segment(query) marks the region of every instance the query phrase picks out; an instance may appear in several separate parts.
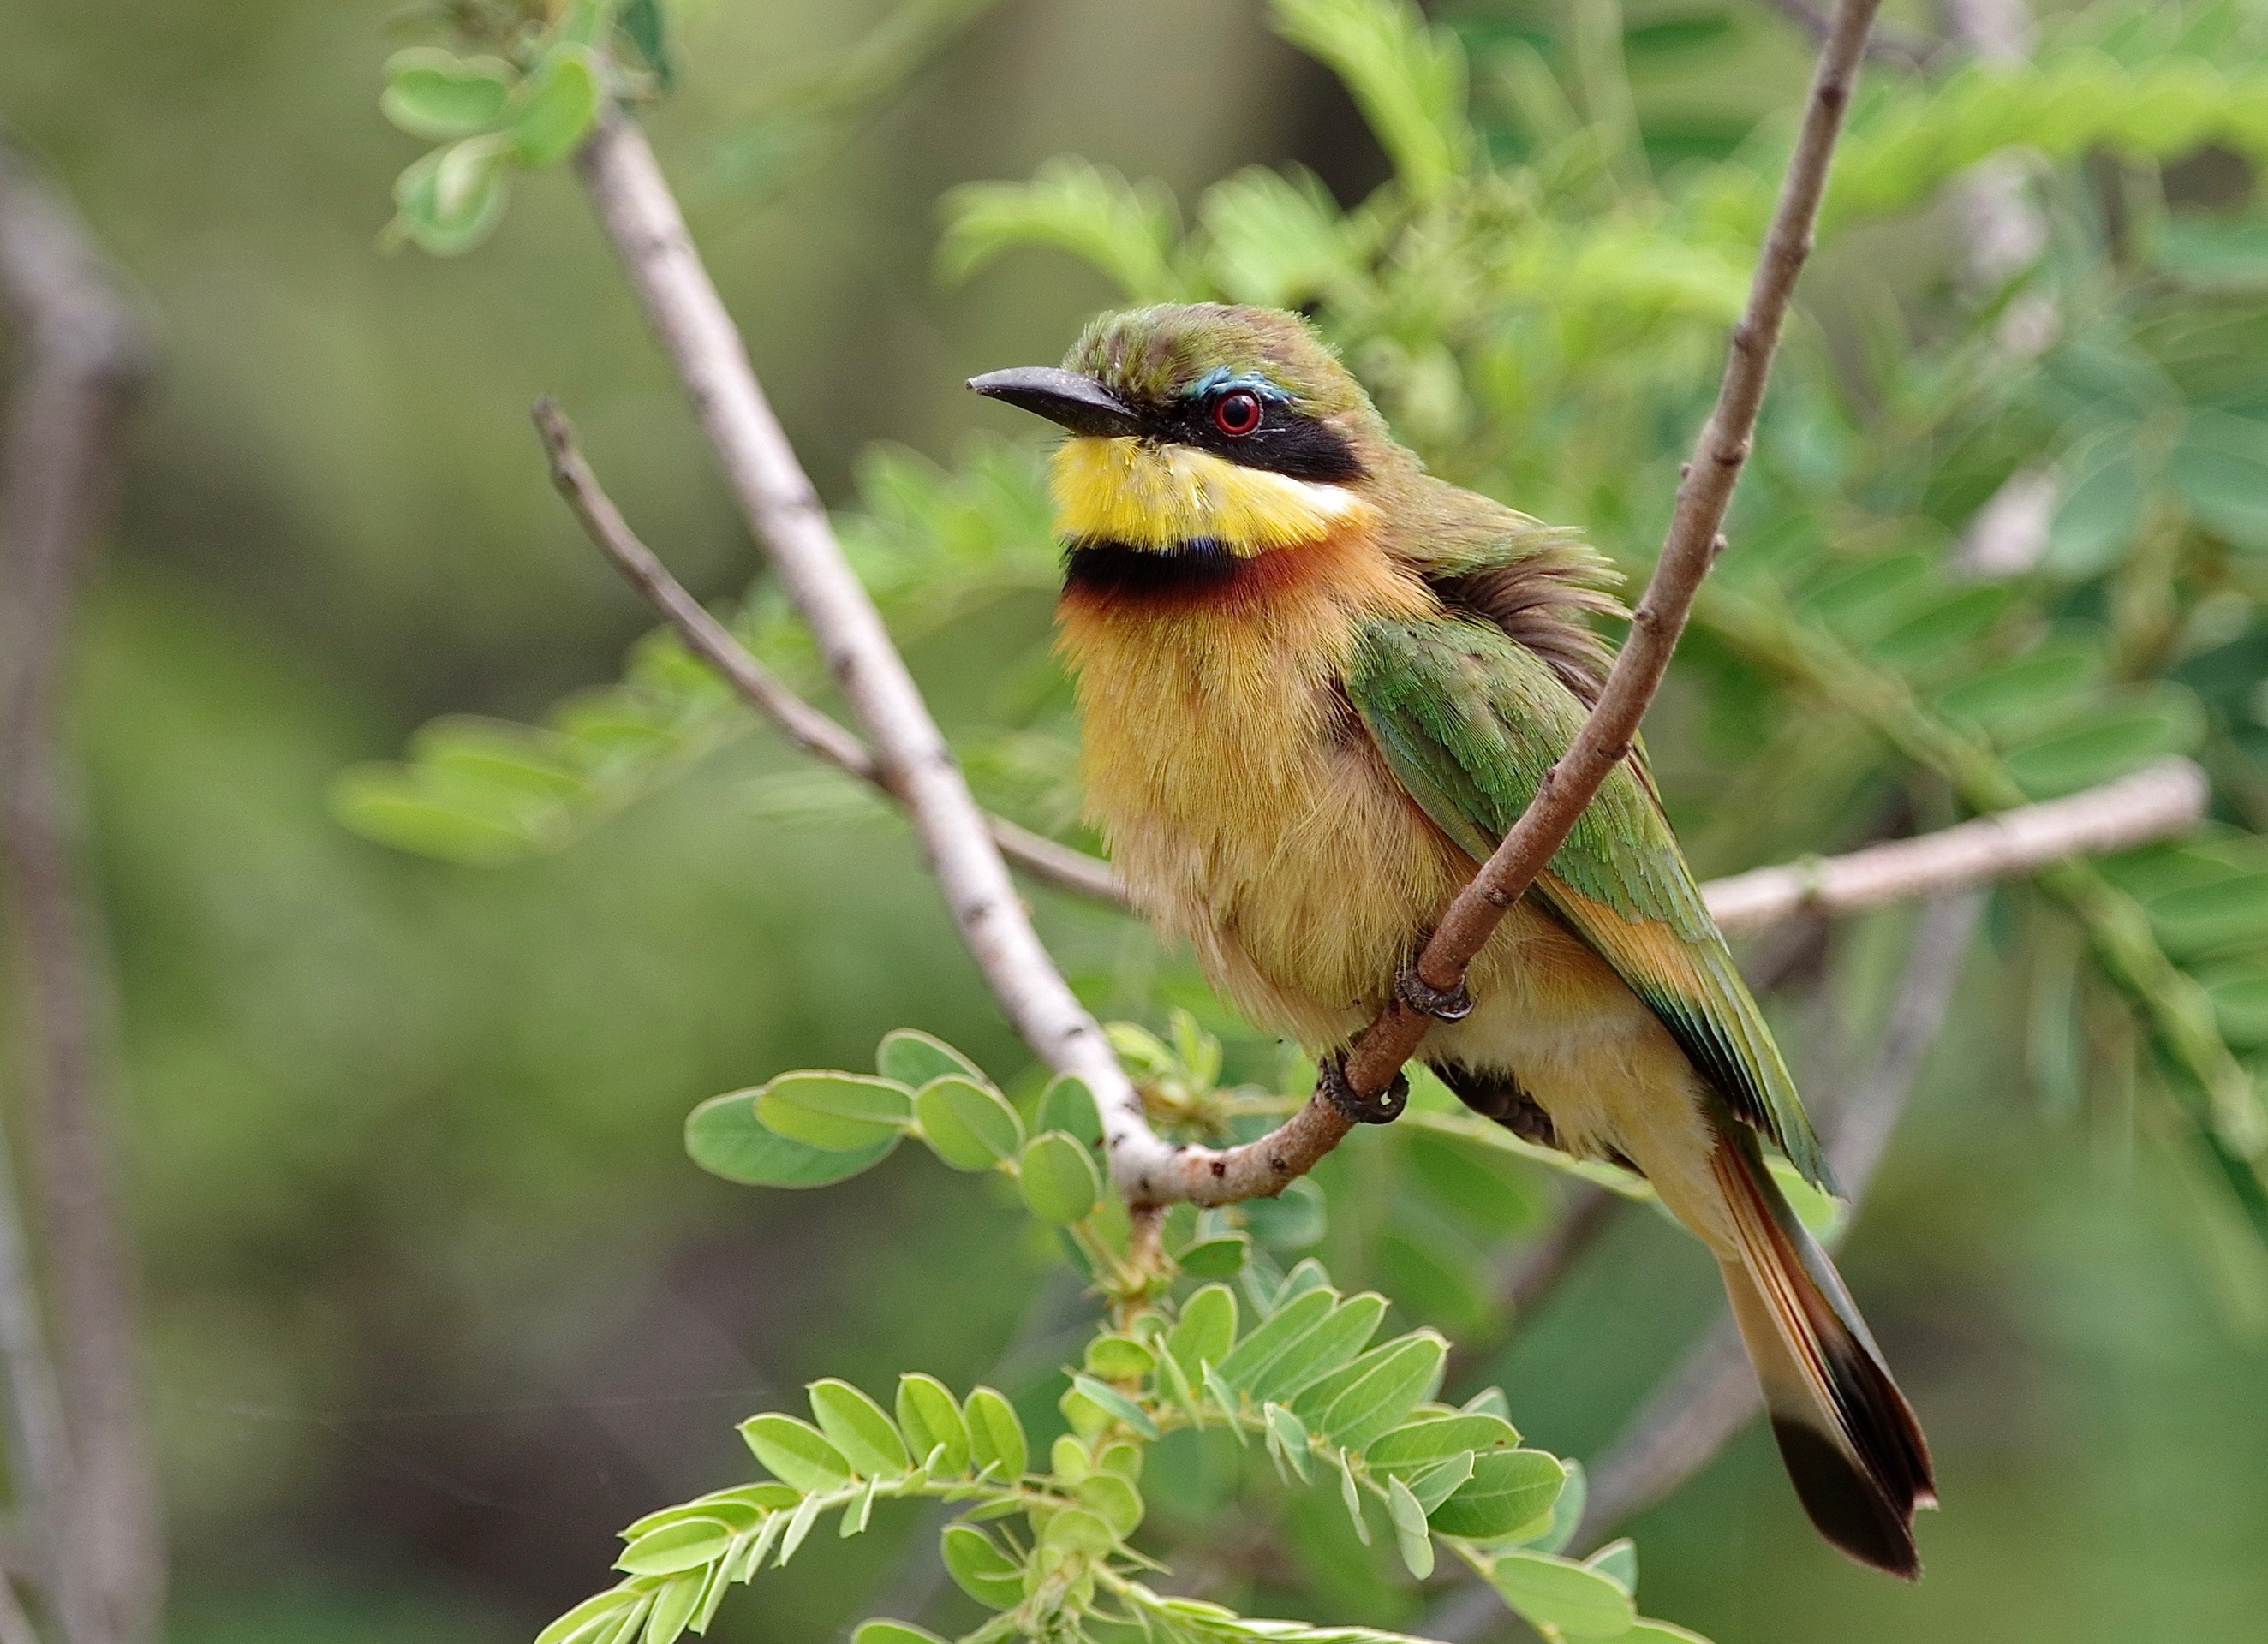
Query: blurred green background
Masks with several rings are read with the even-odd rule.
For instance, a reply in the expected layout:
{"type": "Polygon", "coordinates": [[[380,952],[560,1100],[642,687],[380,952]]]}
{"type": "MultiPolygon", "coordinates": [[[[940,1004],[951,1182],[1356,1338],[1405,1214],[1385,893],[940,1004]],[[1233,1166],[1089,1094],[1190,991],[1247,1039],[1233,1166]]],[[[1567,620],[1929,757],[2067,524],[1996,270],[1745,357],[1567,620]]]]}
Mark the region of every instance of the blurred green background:
{"type": "MultiPolygon", "coordinates": [[[[444,710],[529,716],[574,686],[610,679],[648,620],[584,543],[547,486],[526,408],[542,392],[563,398],[620,503],[698,593],[737,593],[756,563],[567,172],[527,179],[495,240],[459,261],[378,252],[390,180],[417,151],[373,106],[391,6],[307,0],[12,0],[0,21],[0,116],[65,187],[137,285],[163,332],[164,373],[133,431],[120,517],[87,609],[71,706],[92,860],[118,985],[117,1068],[174,1560],[174,1636],[182,1640],[515,1640],[598,1585],[622,1523],[747,1471],[732,1423],[824,1373],[879,1384],[911,1362],[961,1384],[1049,1370],[1083,1315],[1021,1221],[908,1150],[854,1185],[802,1198],[747,1193],[701,1176],[682,1156],[679,1122],[696,1100],[792,1066],[859,1066],[891,1026],[927,1027],[1005,1073],[1020,1064],[896,826],[783,829],[756,779],[790,761],[745,743],[552,858],[493,870],[416,860],[348,834],[325,809],[331,780],[444,710]]],[[[1912,1590],[1844,1565],[1810,1534],[1756,1432],[1642,1520],[1647,1608],[1719,1640],[2113,1640],[2251,1637],[2268,1606],[2268,1361],[2256,1251],[2231,1251],[2196,1182],[2135,1140],[2132,1113],[2043,1125],[2028,1091],[2021,987],[1992,962],[1997,926],[1844,1265],[1936,1442],[1948,1509],[1923,1527],[1929,1579],[1912,1590]]],[[[1188,193],[1248,163],[1303,162],[1351,202],[1388,168],[1338,82],[1270,33],[1259,0],[1004,0],[955,33],[901,98],[791,161],[766,150],[758,116],[891,12],[878,0],[674,4],[682,84],[652,122],[703,247],[797,446],[831,500],[876,439],[948,459],[973,429],[1027,434],[958,388],[974,370],[1054,358],[1111,288],[1068,261],[1020,257],[952,287],[933,274],[941,193],[1071,152],[1188,193]]],[[[1716,1303],[1701,1254],[1648,1218],[1630,1218],[1548,1308],[1482,1354],[1534,1442],[1580,1456],[1601,1445],[1716,1303]]],[[[1725,155],[1801,88],[1808,43],[1773,6],[1631,6],[1638,23],[1705,25],[1699,46],[1635,76],[1650,154],[1725,155]]],[[[725,1609],[720,1636],[817,1641],[874,1607],[911,1520],[811,1555],[725,1609]]],[[[948,716],[989,701],[991,647],[949,629],[914,654],[948,716]]],[[[1455,6],[1478,55],[1498,31],[1550,39],[1558,6],[1455,6]]],[[[1049,903],[1046,925],[1089,965],[1130,950],[1110,921],[1049,903]]],[[[1865,309],[1880,268],[1846,255],[1806,292],[1817,312],[1865,309]]],[[[1027,645],[1046,620],[1036,594],[982,617],[1027,645]]],[[[1849,936],[1858,992],[1897,921],[1849,936]]]]}

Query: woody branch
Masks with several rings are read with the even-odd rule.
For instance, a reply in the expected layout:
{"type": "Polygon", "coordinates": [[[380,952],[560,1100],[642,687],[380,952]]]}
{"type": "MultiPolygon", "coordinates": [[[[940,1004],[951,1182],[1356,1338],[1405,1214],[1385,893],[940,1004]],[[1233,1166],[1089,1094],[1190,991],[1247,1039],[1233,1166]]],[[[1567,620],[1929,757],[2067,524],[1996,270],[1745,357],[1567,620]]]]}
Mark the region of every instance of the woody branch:
{"type": "Polygon", "coordinates": [[[153,1636],[164,1585],[162,1535],[141,1407],[131,1258],[119,1214],[102,1046],[105,992],[95,923],[74,860],[70,777],[59,722],[77,592],[111,491],[119,424],[147,368],[150,341],[117,275],[76,215],[18,156],[0,147],[0,297],[19,350],[0,456],[0,885],[26,1099],[23,1111],[48,1290],[42,1310],[4,1149],[0,1147],[0,1361],[9,1383],[13,1496],[37,1542],[48,1618],[62,1644],[105,1644],[153,1636]],[[56,1363],[43,1343],[51,1325],[56,1363]]]}
{"type": "MultiPolygon", "coordinates": [[[[1268,1136],[1229,1150],[1170,1145],[1150,1130],[1139,1097],[1038,939],[1008,877],[1002,849],[1042,878],[1092,895],[1117,893],[1106,866],[986,815],[976,803],[782,432],[642,131],[615,110],[585,144],[577,164],[597,214],[713,448],[736,501],[871,743],[800,702],[698,607],[629,532],[575,454],[563,422],[540,416],[562,491],[631,581],[747,700],[777,720],[799,744],[886,789],[905,807],[964,941],[1007,1017],[1048,1066],[1086,1080],[1101,1107],[1115,1181],[1131,1204],[1221,1204],[1277,1193],[1318,1162],[1351,1127],[1336,1106],[1318,1097],[1268,1136]]],[[[1681,486],[1668,540],[1600,704],[1502,847],[1452,905],[1418,965],[1421,980],[1448,991],[1552,853],[1612,767],[1626,755],[1715,550],[1733,484],[1746,457],[1778,332],[1804,259],[1839,124],[1877,0],[1846,0],[1827,36],[1793,159],[1713,412],[1681,486]]],[[[1363,1035],[1347,1071],[1358,1092],[1382,1091],[1423,1038],[1427,1020],[1396,1002],[1363,1035]]],[[[1790,869],[1793,905],[1824,906],[1830,899],[1817,869],[1790,869]]]]}

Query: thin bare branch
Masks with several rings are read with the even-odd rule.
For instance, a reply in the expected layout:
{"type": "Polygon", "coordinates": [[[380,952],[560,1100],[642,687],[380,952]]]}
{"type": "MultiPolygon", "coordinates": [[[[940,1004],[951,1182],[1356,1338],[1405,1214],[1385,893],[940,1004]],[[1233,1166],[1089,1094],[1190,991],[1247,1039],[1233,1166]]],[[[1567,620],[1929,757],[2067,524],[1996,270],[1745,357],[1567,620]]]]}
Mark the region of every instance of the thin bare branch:
{"type": "MultiPolygon", "coordinates": [[[[767,668],[679,583],[628,524],[600,483],[578,448],[571,424],[552,399],[539,400],[533,415],[548,452],[554,482],[594,542],[644,600],[663,617],[693,654],[707,663],[747,704],[772,721],[793,745],[902,801],[865,742],[823,711],[811,705],[767,668]]],[[[1098,899],[1123,903],[1123,889],[1108,862],[989,814],[985,823],[1008,862],[1051,885],[1098,899]]]]}
{"type": "MultiPolygon", "coordinates": [[[[651,148],[637,126],[619,110],[608,110],[576,160],[598,217],[707,436],[745,520],[765,549],[782,589],[817,640],[824,663],[870,739],[877,772],[902,803],[964,942],[1010,1023],[1049,1067],[1085,1079],[1098,1100],[1115,1180],[1133,1203],[1187,1199],[1205,1184],[1243,1185],[1247,1172],[1163,1141],[1150,1128],[1137,1094],[1090,1014],[1078,1002],[1036,936],[987,825],[869,597],[843,555],[825,511],[762,393],[739,335],[700,258],[651,148]]],[[[1253,1192],[1278,1192],[1296,1171],[1265,1187],[1255,1175],[1253,1192]]]]}
{"type": "MultiPolygon", "coordinates": [[[[1943,45],[1918,30],[1887,23],[1877,23],[1865,47],[1867,59],[1910,72],[1918,72],[1933,67],[1944,52],[1943,45]]],[[[1772,7],[1818,40],[1826,38],[1832,20],[1825,8],[1806,0],[1771,0],[1772,7]]]]}
{"type": "MultiPolygon", "coordinates": [[[[1724,543],[1719,532],[1735,482],[1747,459],[1781,327],[1808,252],[1832,154],[1878,0],[1842,0],[1815,69],[1799,136],[1742,318],[1734,328],[1718,399],[1681,481],[1663,549],[1602,694],[1573,742],[1542,781],[1533,801],[1478,874],[1453,900],[1417,961],[1418,980],[1444,994],[1454,992],[1506,914],[1543,870],[1607,776],[1629,754],[1644,714],[1662,679],[1701,582],[1724,543]]],[[[1351,1046],[1344,1069],[1357,1097],[1378,1098],[1423,1040],[1431,1019],[1405,1004],[1397,994],[1351,1046]]],[[[1308,1106],[1330,1105],[1320,1093],[1308,1106]]]]}
{"type": "MultiPolygon", "coordinates": [[[[57,719],[76,592],[112,486],[118,427],[147,366],[149,341],[119,278],[74,213],[14,154],[0,147],[0,297],[18,330],[22,351],[0,459],[0,869],[4,877],[34,1165],[62,1370],[66,1457],[38,1463],[56,1475],[23,1481],[47,1496],[48,1600],[67,1644],[153,1637],[164,1585],[162,1535],[141,1406],[131,1260],[119,1215],[100,1045],[106,994],[94,928],[74,869],[70,783],[57,719]]],[[[14,1400],[40,1402],[35,1368],[10,1389],[14,1400]]],[[[18,1295],[6,1310],[35,1317],[37,1299],[18,1295]]]]}
{"type": "Polygon", "coordinates": [[[2119,850],[2177,834],[2201,821],[2211,790],[2204,772],[2189,761],[2176,758],[2079,794],[1971,820],[1931,833],[1876,844],[1841,856],[1765,868],[1712,882],[1704,888],[1712,914],[1727,932],[1760,929],[1807,910],[1833,917],[1971,884],[2029,873],[2070,857],[2119,850]]]}

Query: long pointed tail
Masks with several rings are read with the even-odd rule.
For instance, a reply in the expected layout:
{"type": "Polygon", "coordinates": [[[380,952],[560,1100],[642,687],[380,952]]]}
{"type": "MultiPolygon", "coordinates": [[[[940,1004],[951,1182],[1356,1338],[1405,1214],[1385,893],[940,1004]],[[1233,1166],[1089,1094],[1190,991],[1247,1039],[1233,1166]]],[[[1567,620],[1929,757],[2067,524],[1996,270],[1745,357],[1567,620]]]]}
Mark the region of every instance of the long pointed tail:
{"type": "Polygon", "coordinates": [[[1733,1310],[1762,1385],[1774,1434],[1792,1482],[1813,1523],[1826,1538],[1857,1560],[1912,1580],[1920,1571],[1911,1523],[1916,1508],[1936,1505],[1931,1461],[1923,1433],[1829,1259],[1793,1214],[1746,1129],[1734,1122],[1721,1131],[1713,1165],[1736,1235],[1740,1260],[1721,1263],[1733,1310]]]}

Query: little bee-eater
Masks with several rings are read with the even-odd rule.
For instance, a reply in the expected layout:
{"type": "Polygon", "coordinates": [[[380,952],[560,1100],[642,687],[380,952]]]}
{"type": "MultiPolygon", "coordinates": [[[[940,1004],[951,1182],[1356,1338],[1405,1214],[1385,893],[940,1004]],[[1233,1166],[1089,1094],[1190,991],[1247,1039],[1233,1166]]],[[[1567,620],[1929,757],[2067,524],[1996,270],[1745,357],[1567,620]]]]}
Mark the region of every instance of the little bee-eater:
{"type": "Polygon", "coordinates": [[[1588,618],[1616,610],[1609,564],[1574,536],[1432,476],[1391,435],[1362,388],[1300,318],[1276,311],[1199,304],[1138,309],[1095,320],[1058,368],[996,371],[969,386],[1063,426],[1051,484],[1066,556],[1059,643],[1076,676],[1087,801],[1136,904],[1166,931],[1190,941],[1213,984],[1258,1023],[1292,1036],[1327,1067],[1395,988],[1440,1017],[1421,1053],[1469,1106],[1532,1141],[1642,1172],[1667,1207],[1716,1254],[1794,1487],[1823,1536],[1857,1559],[1911,1577],[1918,1572],[1911,1514],[1934,1499],[1926,1440],[1829,1259],[1792,1213],[1764,1161],[1767,1146],[1830,1192],[1829,1171],[1773,1039],[1700,897],[1640,758],[1622,764],[1471,968],[1464,997],[1430,996],[1408,967],[1425,932],[1518,817],[1599,694],[1611,657],[1588,618]]]}

